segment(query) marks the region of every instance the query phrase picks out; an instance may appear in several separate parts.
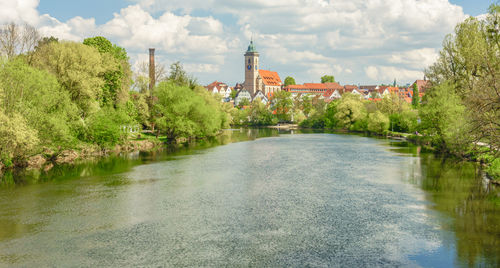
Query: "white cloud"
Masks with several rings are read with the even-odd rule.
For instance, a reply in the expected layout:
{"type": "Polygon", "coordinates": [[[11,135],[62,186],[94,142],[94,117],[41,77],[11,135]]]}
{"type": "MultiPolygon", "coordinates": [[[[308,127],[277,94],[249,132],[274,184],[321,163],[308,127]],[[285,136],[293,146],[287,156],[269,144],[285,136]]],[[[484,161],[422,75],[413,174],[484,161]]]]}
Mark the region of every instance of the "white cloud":
{"type": "Polygon", "coordinates": [[[437,59],[439,55],[437,50],[433,48],[424,48],[420,49],[416,49],[407,51],[399,52],[392,54],[388,61],[391,63],[403,64],[414,68],[423,69],[429,66],[434,63],[437,59]]]}
{"type": "Polygon", "coordinates": [[[374,80],[380,79],[379,78],[378,71],[377,67],[373,66],[367,66],[369,67],[365,67],[365,72],[368,77],[374,80]]]}
{"type": "Polygon", "coordinates": [[[405,68],[400,67],[388,66],[369,66],[364,69],[366,75],[374,81],[390,81],[395,78],[399,81],[413,81],[417,79],[422,79],[424,75],[422,71],[417,71],[405,68]]]}
{"type": "Polygon", "coordinates": [[[0,24],[10,21],[27,22],[37,27],[45,35],[52,35],[60,38],[78,41],[91,36],[102,35],[121,46],[126,48],[132,60],[138,61],[149,47],[155,47],[159,59],[169,63],[179,60],[205,84],[213,80],[223,80],[229,83],[243,82],[242,58],[249,39],[253,36],[261,57],[261,66],[267,67],[284,74],[299,77],[306,81],[319,81],[319,77],[328,73],[333,74],[339,80],[354,83],[377,83],[396,78],[400,80],[420,78],[423,69],[433,63],[445,34],[452,32],[455,25],[467,17],[461,8],[444,0],[338,0],[334,1],[312,0],[130,0],[135,3],[115,13],[112,19],[101,25],[96,25],[94,18],[75,17],[62,23],[48,14],[40,15],[37,9],[39,0],[0,0],[0,24]],[[207,16],[194,16],[201,13],[207,16]]]}
{"type": "Polygon", "coordinates": [[[40,0],[0,0],[0,24],[12,22],[17,22],[15,23],[24,22],[35,25],[38,20],[38,13],[37,8],[40,0]]]}

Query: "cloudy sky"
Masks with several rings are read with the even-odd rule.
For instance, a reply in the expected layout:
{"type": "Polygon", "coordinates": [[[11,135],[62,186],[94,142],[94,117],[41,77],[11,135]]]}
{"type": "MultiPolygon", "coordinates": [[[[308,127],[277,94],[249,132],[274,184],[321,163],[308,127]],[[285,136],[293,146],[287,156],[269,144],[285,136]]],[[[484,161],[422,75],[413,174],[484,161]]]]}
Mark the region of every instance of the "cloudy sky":
{"type": "Polygon", "coordinates": [[[58,0],[0,0],[0,24],[12,21],[20,23],[25,22],[37,27],[42,34],[68,40],[81,41],[87,37],[101,35],[126,49],[134,66],[147,59],[148,48],[155,47],[158,61],[168,66],[177,60],[204,85],[216,80],[226,82],[231,85],[244,80],[244,64],[243,55],[252,36],[260,55],[261,68],[278,72],[282,79],[292,75],[298,83],[318,82],[323,74],[333,74],[341,84],[358,84],[391,83],[396,78],[401,85],[423,77],[423,69],[435,60],[445,35],[452,32],[455,25],[469,16],[477,16],[485,13],[493,0],[248,0],[95,0],[78,1],[58,0]]]}

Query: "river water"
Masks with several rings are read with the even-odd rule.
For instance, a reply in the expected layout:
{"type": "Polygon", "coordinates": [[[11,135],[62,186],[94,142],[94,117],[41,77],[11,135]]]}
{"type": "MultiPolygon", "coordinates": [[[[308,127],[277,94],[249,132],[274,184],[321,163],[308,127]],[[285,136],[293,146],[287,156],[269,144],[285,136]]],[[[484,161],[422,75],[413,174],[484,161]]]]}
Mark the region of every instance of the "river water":
{"type": "Polygon", "coordinates": [[[0,266],[44,267],[149,266],[184,266],[327,267],[471,267],[500,267],[500,190],[484,182],[476,165],[443,158],[421,151],[419,147],[403,142],[358,136],[321,133],[279,133],[274,129],[226,131],[220,138],[161,152],[136,154],[83,163],[73,167],[57,167],[47,173],[35,172],[4,176],[0,190],[0,266]]]}

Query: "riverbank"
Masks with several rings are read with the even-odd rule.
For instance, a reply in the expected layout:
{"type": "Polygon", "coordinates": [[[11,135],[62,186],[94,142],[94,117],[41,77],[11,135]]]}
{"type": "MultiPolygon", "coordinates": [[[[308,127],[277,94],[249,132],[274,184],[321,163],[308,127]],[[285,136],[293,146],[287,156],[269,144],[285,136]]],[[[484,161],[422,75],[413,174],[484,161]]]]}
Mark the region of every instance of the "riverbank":
{"type": "Polygon", "coordinates": [[[49,149],[46,149],[41,153],[27,157],[23,160],[9,167],[0,166],[0,181],[4,171],[5,172],[11,170],[38,170],[47,172],[57,165],[70,165],[75,163],[78,161],[83,161],[98,158],[103,158],[113,154],[116,155],[123,153],[138,152],[144,152],[153,150],[165,144],[162,140],[151,137],[146,138],[148,139],[141,139],[129,140],[124,143],[115,145],[114,147],[103,148],[96,145],[86,145],[79,148],[61,150],[57,151],[49,149]]]}

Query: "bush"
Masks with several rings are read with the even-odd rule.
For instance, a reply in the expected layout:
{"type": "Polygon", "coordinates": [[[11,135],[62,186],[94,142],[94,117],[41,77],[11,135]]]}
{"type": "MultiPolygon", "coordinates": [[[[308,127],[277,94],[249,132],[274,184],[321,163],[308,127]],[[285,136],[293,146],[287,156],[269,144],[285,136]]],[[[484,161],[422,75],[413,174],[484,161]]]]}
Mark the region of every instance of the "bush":
{"type": "Polygon", "coordinates": [[[78,111],[76,106],[71,101],[68,92],[63,90],[55,77],[47,72],[33,68],[28,65],[21,59],[15,59],[3,65],[0,69],[0,103],[4,108],[6,114],[16,113],[23,117],[28,127],[36,132],[36,134],[40,141],[40,146],[53,147],[59,146],[68,147],[72,146],[76,141],[74,130],[73,128],[78,119],[78,111]]]}
{"type": "Polygon", "coordinates": [[[121,129],[122,126],[133,123],[133,122],[124,111],[120,110],[116,110],[110,107],[107,107],[102,109],[87,120],[88,123],[86,131],[85,140],[92,143],[96,144],[100,146],[107,147],[115,145],[126,138],[127,134],[123,131],[121,129]]]}
{"type": "Polygon", "coordinates": [[[487,170],[488,174],[494,179],[496,180],[500,180],[500,158],[496,158],[491,164],[489,168],[487,170]]]}
{"type": "Polygon", "coordinates": [[[29,127],[25,119],[19,113],[12,113],[7,116],[0,108],[0,160],[7,166],[11,166],[13,161],[21,159],[30,154],[38,144],[39,140],[37,136],[37,131],[29,127]]]}
{"type": "Polygon", "coordinates": [[[384,133],[389,127],[389,118],[385,115],[379,111],[374,112],[376,113],[370,113],[368,117],[367,128],[368,131],[376,133],[384,133]]]}
{"type": "Polygon", "coordinates": [[[155,106],[156,122],[157,126],[166,133],[169,138],[186,137],[200,137],[213,136],[221,129],[222,121],[220,102],[211,101],[209,96],[205,96],[206,90],[196,89],[193,91],[190,87],[183,85],[179,85],[172,81],[160,83],[155,90],[156,96],[158,100],[155,106]]]}

